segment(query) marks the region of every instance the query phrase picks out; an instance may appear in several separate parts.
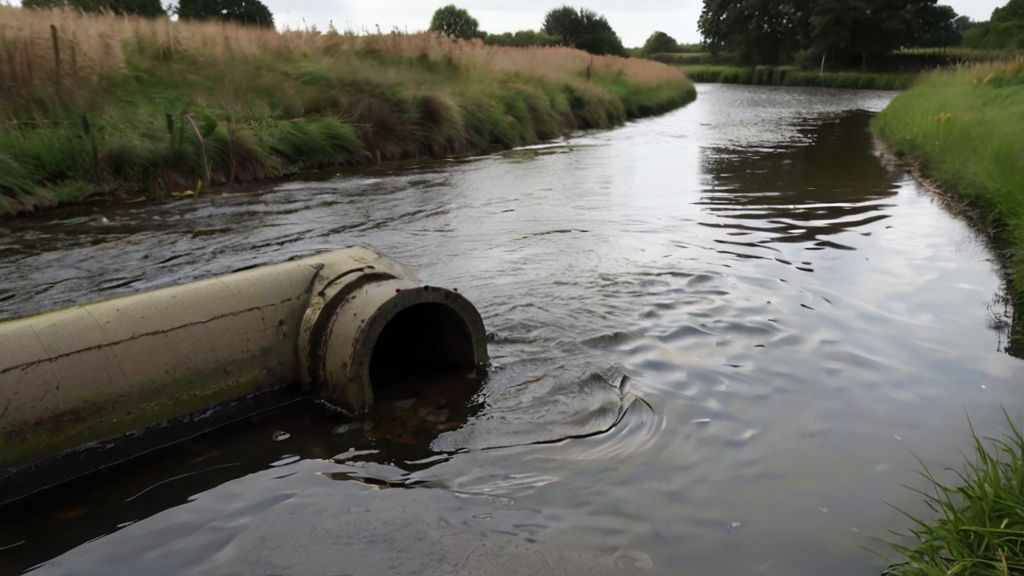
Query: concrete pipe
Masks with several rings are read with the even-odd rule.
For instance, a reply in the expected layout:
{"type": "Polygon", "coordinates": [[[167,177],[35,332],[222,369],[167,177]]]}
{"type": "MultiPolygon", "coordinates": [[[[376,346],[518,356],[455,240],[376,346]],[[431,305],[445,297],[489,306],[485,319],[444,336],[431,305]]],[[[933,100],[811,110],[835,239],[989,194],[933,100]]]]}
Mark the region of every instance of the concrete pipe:
{"type": "Polygon", "coordinates": [[[17,466],[40,457],[83,444],[131,432],[151,424],[204,411],[218,403],[301,381],[344,410],[361,413],[373,405],[374,387],[394,373],[440,367],[469,369],[487,362],[485,331],[478,311],[456,291],[422,285],[411,271],[367,248],[355,247],[226,275],[184,285],[0,323],[0,468],[17,466]]]}
{"type": "Polygon", "coordinates": [[[422,285],[413,273],[404,267],[379,257],[358,262],[349,258],[328,262],[316,279],[312,297],[304,315],[299,343],[300,373],[304,382],[334,404],[350,412],[363,412],[372,406],[374,385],[386,385],[388,380],[405,372],[455,367],[471,368],[487,361],[486,338],[482,320],[471,303],[455,291],[422,285]]]}

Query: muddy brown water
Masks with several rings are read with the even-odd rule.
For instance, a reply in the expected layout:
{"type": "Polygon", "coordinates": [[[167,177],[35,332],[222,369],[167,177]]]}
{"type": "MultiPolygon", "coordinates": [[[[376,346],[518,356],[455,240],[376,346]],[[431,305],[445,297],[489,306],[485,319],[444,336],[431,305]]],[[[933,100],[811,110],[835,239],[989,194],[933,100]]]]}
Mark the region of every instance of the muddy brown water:
{"type": "Polygon", "coordinates": [[[882,165],[868,123],[894,93],[702,85],[697,102],[676,112],[609,131],[487,157],[356,170],[185,201],[55,213],[0,224],[0,317],[10,317],[160,287],[344,245],[367,244],[414,268],[431,283],[457,288],[478,306],[492,335],[493,366],[483,383],[458,375],[457,386],[390,398],[373,417],[353,422],[299,402],[0,512],[0,572],[37,567],[37,574],[707,574],[865,575],[881,573],[892,531],[909,525],[895,507],[924,514],[916,456],[947,480],[970,445],[967,415],[981,434],[999,434],[1003,407],[1020,419],[1024,362],[1003,352],[1007,316],[995,260],[975,234],[907,176],[882,165]]]}

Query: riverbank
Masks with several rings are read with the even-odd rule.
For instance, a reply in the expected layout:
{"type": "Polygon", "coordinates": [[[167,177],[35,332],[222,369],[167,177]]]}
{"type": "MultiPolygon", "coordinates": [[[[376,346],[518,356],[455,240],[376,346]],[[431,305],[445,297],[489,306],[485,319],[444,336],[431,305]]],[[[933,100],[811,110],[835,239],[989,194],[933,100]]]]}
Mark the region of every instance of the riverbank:
{"type": "Polygon", "coordinates": [[[634,118],[661,113],[687,104],[697,96],[692,84],[679,69],[640,59],[597,57],[570,48],[504,48],[453,40],[428,33],[358,35],[311,31],[285,32],[218,23],[178,22],[29,10],[0,5],[0,149],[0,215],[78,202],[97,195],[126,198],[201,194],[205,186],[276,178],[304,170],[412,157],[469,154],[530,144],[562,136],[576,129],[609,128],[634,118]]]}
{"type": "Polygon", "coordinates": [[[967,207],[967,212],[982,231],[992,239],[1006,262],[1009,276],[1009,294],[1014,306],[1015,341],[1019,346],[1024,318],[1024,195],[1021,188],[1021,176],[1024,170],[1024,57],[1013,62],[930,74],[918,85],[896,98],[874,121],[874,128],[896,153],[917,162],[926,175],[967,207]]]}
{"type": "Polygon", "coordinates": [[[717,65],[680,65],[680,69],[695,82],[753,85],[798,86],[855,89],[899,90],[907,89],[916,80],[917,74],[876,73],[864,72],[828,72],[806,71],[794,66],[764,66],[744,67],[717,65]]]}
{"type": "Polygon", "coordinates": [[[930,509],[939,516],[930,521],[904,513],[914,524],[908,535],[919,543],[911,546],[892,543],[893,549],[906,557],[904,561],[890,565],[882,576],[921,576],[959,574],[984,574],[1003,575],[1024,573],[1024,519],[1019,512],[1024,506],[1024,436],[1019,425],[1004,411],[1008,431],[1002,433],[1000,438],[981,438],[972,430],[974,459],[966,458],[956,486],[944,484],[932,471],[926,468],[920,472],[930,485],[930,490],[921,492],[930,509]]]}

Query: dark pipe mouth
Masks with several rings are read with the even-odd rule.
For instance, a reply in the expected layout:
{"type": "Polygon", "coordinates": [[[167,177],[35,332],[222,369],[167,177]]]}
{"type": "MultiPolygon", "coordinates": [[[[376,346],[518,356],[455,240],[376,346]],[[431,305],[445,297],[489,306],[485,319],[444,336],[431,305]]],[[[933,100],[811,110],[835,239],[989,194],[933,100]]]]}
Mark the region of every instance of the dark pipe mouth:
{"type": "Polygon", "coordinates": [[[466,322],[456,310],[444,303],[431,302],[412,305],[396,314],[386,325],[374,343],[369,366],[370,383],[375,397],[386,397],[416,384],[426,378],[473,370],[476,364],[472,334],[466,322]]]}

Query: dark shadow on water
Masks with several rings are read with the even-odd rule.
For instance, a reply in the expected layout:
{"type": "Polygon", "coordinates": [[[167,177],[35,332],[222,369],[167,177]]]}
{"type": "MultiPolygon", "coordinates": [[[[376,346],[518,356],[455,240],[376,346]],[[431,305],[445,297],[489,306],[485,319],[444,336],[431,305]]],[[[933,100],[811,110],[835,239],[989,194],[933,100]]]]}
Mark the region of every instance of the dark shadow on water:
{"type": "Polygon", "coordinates": [[[854,111],[802,130],[803,139],[782,145],[738,148],[709,147],[701,150],[701,165],[704,181],[702,202],[708,211],[717,217],[715,222],[703,225],[723,229],[739,241],[754,242],[762,246],[774,243],[807,243],[823,248],[849,248],[838,244],[828,242],[827,238],[887,218],[883,212],[888,206],[882,201],[897,194],[897,176],[888,170],[874,153],[869,125],[871,115],[863,111],[854,111]]]}
{"type": "Polygon", "coordinates": [[[475,372],[419,375],[380,394],[373,412],[354,420],[313,399],[304,399],[260,414],[33,495],[0,508],[0,574],[18,574],[85,543],[189,501],[196,495],[243,476],[303,459],[316,459],[363,463],[367,468],[360,473],[339,475],[338,480],[357,480],[381,486],[400,481],[392,478],[427,467],[437,454],[429,446],[441,433],[462,427],[482,406],[474,401],[482,381],[475,372]]]}
{"type": "MultiPolygon", "coordinates": [[[[776,254],[781,251],[772,245],[789,244],[804,245],[805,250],[852,250],[856,248],[829,239],[888,218],[887,210],[892,206],[885,200],[898,194],[898,183],[905,175],[898,162],[883,163],[884,149],[880,150],[870,128],[872,114],[865,111],[850,111],[821,122],[813,122],[800,131],[801,137],[786,144],[757,147],[706,147],[701,150],[701,168],[703,175],[703,191],[701,203],[714,218],[700,225],[722,231],[728,237],[715,239],[720,252],[743,258],[772,258],[788,264],[776,254]]],[[[989,308],[991,316],[990,328],[1001,335],[1000,350],[1018,358],[1024,358],[1024,310],[1015,310],[1004,294],[996,294],[989,308]]],[[[939,197],[939,203],[955,217],[973,221],[963,207],[939,197]]],[[[1006,248],[992,244],[990,239],[990,249],[997,254],[1006,248]]],[[[987,238],[988,232],[976,226],[979,236],[987,238]]],[[[813,269],[796,266],[800,271],[813,269]]]]}

